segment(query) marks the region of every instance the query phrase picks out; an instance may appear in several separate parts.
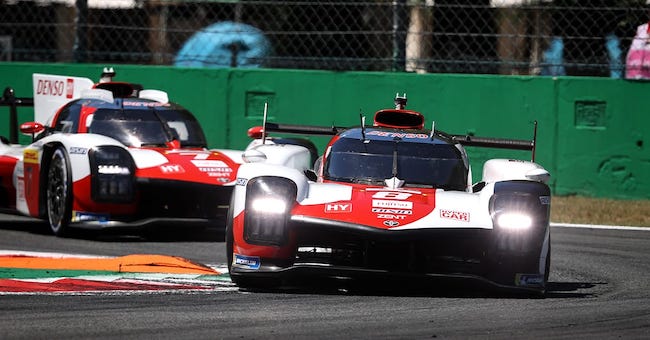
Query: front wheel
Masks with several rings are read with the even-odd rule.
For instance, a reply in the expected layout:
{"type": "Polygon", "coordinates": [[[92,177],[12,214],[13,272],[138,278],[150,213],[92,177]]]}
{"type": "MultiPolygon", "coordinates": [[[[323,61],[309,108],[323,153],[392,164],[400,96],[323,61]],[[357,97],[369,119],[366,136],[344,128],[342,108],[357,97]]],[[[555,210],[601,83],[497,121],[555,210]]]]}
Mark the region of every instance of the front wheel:
{"type": "Polygon", "coordinates": [[[46,183],[47,187],[46,196],[47,212],[49,224],[52,231],[56,236],[64,236],[68,231],[68,227],[71,217],[72,195],[72,179],[70,166],[68,158],[63,147],[57,147],[52,155],[47,172],[47,179],[46,183]]]}

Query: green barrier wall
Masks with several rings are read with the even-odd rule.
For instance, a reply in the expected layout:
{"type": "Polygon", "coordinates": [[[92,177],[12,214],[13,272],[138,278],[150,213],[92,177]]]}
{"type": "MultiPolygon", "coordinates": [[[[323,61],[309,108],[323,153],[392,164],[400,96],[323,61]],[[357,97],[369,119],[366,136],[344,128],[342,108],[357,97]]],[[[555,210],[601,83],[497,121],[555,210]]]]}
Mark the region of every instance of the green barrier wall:
{"type": "MultiPolygon", "coordinates": [[[[189,108],[202,123],[211,147],[242,149],[250,142],[245,133],[250,126],[261,125],[264,103],[269,103],[269,119],[276,122],[297,124],[349,126],[359,124],[359,113],[365,114],[369,123],[375,110],[392,107],[395,93],[406,93],[409,100],[407,108],[425,113],[428,128],[434,120],[437,129],[456,134],[470,133],[478,136],[529,139],[533,137],[533,122],[538,121],[538,144],[536,160],[552,173],[551,185],[555,195],[579,194],[589,196],[631,199],[650,199],[650,157],[647,128],[650,124],[650,112],[646,104],[650,88],[650,83],[598,78],[566,78],[468,75],[345,72],[257,69],[187,69],[171,67],[121,65],[116,68],[118,80],[137,82],[145,87],[169,91],[170,99],[189,108]]],[[[97,80],[103,65],[0,63],[0,87],[13,86],[18,97],[31,97],[31,73],[46,73],[87,77],[97,80]]],[[[502,157],[531,158],[528,152],[472,148],[469,152],[472,160],[474,181],[480,180],[483,162],[489,158],[502,157]]],[[[8,109],[0,107],[0,116],[6,114],[5,123],[0,125],[0,134],[8,136],[8,109]]],[[[22,107],[19,111],[19,122],[31,120],[34,111],[22,107]]],[[[322,151],[326,138],[313,137],[322,151]]],[[[19,142],[28,143],[30,138],[22,136],[19,142]]]]}

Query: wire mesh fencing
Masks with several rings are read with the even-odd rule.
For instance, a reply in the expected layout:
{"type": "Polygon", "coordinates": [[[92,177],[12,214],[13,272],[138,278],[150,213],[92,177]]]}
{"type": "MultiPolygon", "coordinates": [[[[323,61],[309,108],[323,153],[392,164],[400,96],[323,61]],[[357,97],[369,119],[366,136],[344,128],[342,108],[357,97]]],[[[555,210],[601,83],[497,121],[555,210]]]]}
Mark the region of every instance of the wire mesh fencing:
{"type": "Polygon", "coordinates": [[[0,61],[111,63],[169,65],[200,67],[256,67],[335,70],[496,74],[571,75],[620,77],[625,69],[625,58],[638,26],[649,21],[647,0],[384,0],[367,1],[315,0],[269,1],[257,0],[8,0],[0,1],[0,61]]]}

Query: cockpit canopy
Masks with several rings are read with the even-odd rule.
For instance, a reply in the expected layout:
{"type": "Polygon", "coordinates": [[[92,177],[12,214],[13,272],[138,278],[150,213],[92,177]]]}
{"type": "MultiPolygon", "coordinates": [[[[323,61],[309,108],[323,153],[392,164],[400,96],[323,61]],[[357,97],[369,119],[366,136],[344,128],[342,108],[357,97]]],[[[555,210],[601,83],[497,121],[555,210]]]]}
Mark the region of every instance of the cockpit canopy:
{"type": "Polygon", "coordinates": [[[179,107],[174,109],[156,109],[152,108],[147,110],[139,109],[113,108],[99,108],[93,115],[92,121],[88,128],[88,132],[112,137],[127,146],[139,147],[148,146],[165,146],[165,143],[174,140],[180,141],[183,147],[196,147],[205,148],[207,144],[203,131],[194,116],[186,110],[179,107]]]}
{"type": "Polygon", "coordinates": [[[406,141],[398,138],[392,139],[375,139],[365,140],[358,138],[341,137],[332,146],[324,165],[323,178],[327,180],[376,185],[384,185],[384,180],[396,177],[404,181],[404,187],[423,187],[465,191],[467,187],[467,182],[468,171],[460,151],[455,145],[444,143],[434,143],[428,139],[418,142],[411,140],[406,141]]]}

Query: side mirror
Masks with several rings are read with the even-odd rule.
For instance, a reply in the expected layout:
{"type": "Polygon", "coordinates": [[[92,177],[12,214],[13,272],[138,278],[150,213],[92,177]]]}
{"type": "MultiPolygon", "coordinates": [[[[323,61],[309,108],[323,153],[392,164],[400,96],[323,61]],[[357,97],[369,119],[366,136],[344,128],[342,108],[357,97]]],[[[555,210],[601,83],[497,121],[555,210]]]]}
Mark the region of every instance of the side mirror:
{"type": "Polygon", "coordinates": [[[40,133],[44,131],[46,127],[42,124],[37,122],[26,122],[22,124],[21,124],[19,128],[20,132],[25,135],[31,136],[32,138],[32,142],[34,141],[35,137],[35,135],[40,133]]]}
{"type": "Polygon", "coordinates": [[[21,132],[22,133],[26,135],[33,135],[41,132],[45,130],[45,126],[43,124],[36,122],[26,122],[22,124],[21,124],[19,128],[21,132]]]}
{"type": "Polygon", "coordinates": [[[255,139],[261,139],[263,135],[263,127],[261,126],[256,126],[248,129],[247,134],[250,138],[255,139]]]}

